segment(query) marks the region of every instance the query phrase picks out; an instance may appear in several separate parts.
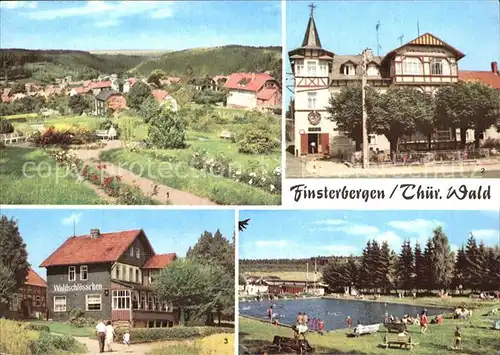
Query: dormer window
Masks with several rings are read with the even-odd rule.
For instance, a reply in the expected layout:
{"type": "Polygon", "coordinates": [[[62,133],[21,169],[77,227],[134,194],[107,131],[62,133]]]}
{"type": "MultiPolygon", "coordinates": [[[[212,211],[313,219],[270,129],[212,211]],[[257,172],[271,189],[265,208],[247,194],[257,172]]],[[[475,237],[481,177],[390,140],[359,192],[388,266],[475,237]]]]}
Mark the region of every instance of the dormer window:
{"type": "Polygon", "coordinates": [[[342,66],[342,71],[343,75],[355,75],[355,68],[354,64],[350,63],[347,63],[342,66]]]}
{"type": "Polygon", "coordinates": [[[81,281],[85,281],[88,280],[88,267],[87,265],[84,265],[80,266],[80,279],[81,281]]]}
{"type": "Polygon", "coordinates": [[[130,250],[130,256],[133,257],[134,257],[134,247],[131,247],[130,250]]]}
{"type": "Polygon", "coordinates": [[[379,74],[379,70],[376,64],[372,63],[367,65],[367,75],[370,76],[378,76],[379,74]]]}
{"type": "Polygon", "coordinates": [[[136,248],[135,253],[137,259],[140,259],[140,249],[138,248],[136,248]]]}

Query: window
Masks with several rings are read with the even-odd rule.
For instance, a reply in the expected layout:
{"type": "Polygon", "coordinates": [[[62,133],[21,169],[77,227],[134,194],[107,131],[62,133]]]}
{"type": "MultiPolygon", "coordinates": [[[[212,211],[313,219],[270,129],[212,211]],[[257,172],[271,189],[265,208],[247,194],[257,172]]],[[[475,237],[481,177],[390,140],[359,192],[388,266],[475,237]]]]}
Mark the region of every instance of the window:
{"type": "Polygon", "coordinates": [[[132,257],[134,257],[134,247],[130,247],[130,251],[129,249],[130,255],[132,257]]]}
{"type": "Polygon", "coordinates": [[[377,144],[376,135],[372,134],[371,134],[369,135],[368,136],[368,143],[371,144],[377,144]]]}
{"type": "Polygon", "coordinates": [[[136,252],[136,258],[139,259],[140,259],[140,252],[139,248],[136,248],[135,254],[136,252]]]}
{"type": "Polygon", "coordinates": [[[355,68],[353,64],[344,64],[342,68],[344,69],[342,71],[344,75],[355,75],[355,68]]]}
{"type": "Polygon", "coordinates": [[[135,273],[133,272],[133,268],[131,267],[128,268],[129,272],[128,277],[128,281],[133,282],[134,280],[135,273]]]}
{"type": "Polygon", "coordinates": [[[132,299],[132,309],[136,309],[135,310],[139,309],[139,304],[138,300],[139,300],[138,292],[133,292],[132,299]]]}
{"type": "Polygon", "coordinates": [[[84,265],[80,266],[80,280],[84,281],[87,280],[88,280],[88,267],[89,266],[84,265]]]}
{"type": "Polygon", "coordinates": [[[430,69],[431,75],[450,75],[450,66],[446,60],[442,59],[433,59],[430,64],[430,69]]]}
{"type": "Polygon", "coordinates": [[[312,76],[316,76],[316,68],[317,66],[315,61],[307,61],[307,75],[312,76]]]}
{"type": "Polygon", "coordinates": [[[115,271],[116,279],[121,279],[120,271],[121,267],[121,265],[116,265],[115,267],[115,271]]]}
{"type": "Polygon", "coordinates": [[[54,312],[65,312],[66,310],[66,296],[54,296],[54,312]]]}
{"type": "Polygon", "coordinates": [[[308,127],[308,132],[321,132],[321,127],[308,127]]]}
{"type": "Polygon", "coordinates": [[[159,311],[162,309],[161,304],[161,303],[158,297],[154,297],[155,304],[155,308],[158,312],[159,311]]]}
{"type": "Polygon", "coordinates": [[[41,298],[40,296],[36,296],[36,299],[35,306],[40,306],[41,304],[41,298]]]}
{"type": "Polygon", "coordinates": [[[142,310],[147,309],[146,299],[146,295],[143,293],[141,293],[140,306],[142,310]]]}
{"type": "Polygon", "coordinates": [[[152,295],[149,295],[148,300],[148,309],[150,310],[154,310],[154,306],[153,297],[152,295]]]}
{"type": "Polygon", "coordinates": [[[137,283],[142,283],[140,279],[140,276],[139,269],[136,269],[135,272],[135,279],[137,283]]]}
{"type": "Polygon", "coordinates": [[[69,266],[68,271],[68,280],[71,281],[76,281],[76,267],[74,266],[69,266]]]}
{"type": "Polygon", "coordinates": [[[408,57],[404,59],[403,64],[403,74],[421,74],[422,72],[422,67],[420,59],[416,58],[408,57]]]}
{"type": "Polygon", "coordinates": [[[112,309],[115,310],[126,310],[130,309],[130,291],[128,290],[114,290],[112,293],[112,309]]]}
{"type": "Polygon", "coordinates": [[[328,76],[328,65],[323,61],[321,61],[319,67],[319,72],[322,77],[328,76]]]}
{"type": "Polygon", "coordinates": [[[300,61],[297,61],[296,68],[296,75],[299,76],[303,74],[304,74],[304,63],[301,59],[300,61]]]}
{"type": "Polygon", "coordinates": [[[377,66],[374,64],[369,64],[367,68],[367,75],[370,76],[375,76],[379,75],[379,72],[377,66]]]}
{"type": "Polygon", "coordinates": [[[100,311],[101,309],[101,295],[99,294],[87,294],[86,297],[86,310],[89,311],[100,311]]]}
{"type": "Polygon", "coordinates": [[[315,109],[316,107],[316,103],[317,93],[313,92],[308,92],[308,108],[311,109],[315,109]]]}

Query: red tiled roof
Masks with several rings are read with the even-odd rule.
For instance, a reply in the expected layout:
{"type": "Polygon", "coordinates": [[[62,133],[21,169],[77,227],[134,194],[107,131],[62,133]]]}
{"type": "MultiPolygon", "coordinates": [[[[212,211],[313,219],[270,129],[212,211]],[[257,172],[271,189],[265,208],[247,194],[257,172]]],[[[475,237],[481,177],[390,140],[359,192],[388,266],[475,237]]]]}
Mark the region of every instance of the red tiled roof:
{"type": "Polygon", "coordinates": [[[163,102],[164,99],[169,96],[169,93],[167,91],[163,90],[152,90],[152,94],[156,101],[159,103],[163,102]]]}
{"type": "Polygon", "coordinates": [[[145,263],[144,268],[149,269],[162,269],[175,260],[176,260],[177,257],[175,253],[170,253],[168,254],[157,254],[153,256],[145,263]]]}
{"type": "Polygon", "coordinates": [[[500,76],[492,71],[459,71],[459,79],[463,81],[479,81],[491,87],[496,89],[500,89],[500,76]]]}
{"type": "Polygon", "coordinates": [[[90,91],[92,89],[89,87],[77,87],[72,89],[73,90],[78,94],[86,93],[90,91]]]}
{"type": "Polygon", "coordinates": [[[270,80],[274,80],[270,74],[264,73],[232,73],[224,85],[225,88],[232,89],[246,90],[256,92],[264,85],[266,81],[270,80]],[[246,84],[242,84],[242,81],[246,81],[246,84]]]}
{"type": "Polygon", "coordinates": [[[256,97],[258,99],[266,101],[270,99],[276,94],[278,90],[274,88],[266,88],[257,93],[256,97]]]}
{"type": "Polygon", "coordinates": [[[102,233],[96,238],[91,238],[89,235],[70,237],[39,266],[44,267],[60,265],[75,265],[89,263],[114,262],[125,252],[130,245],[140,234],[142,230],[132,230],[127,231],[108,233],[102,233]]]}
{"type": "Polygon", "coordinates": [[[112,85],[111,81],[105,81],[103,82],[91,82],[88,86],[88,88],[93,89],[102,88],[111,87],[112,85]]]}
{"type": "Polygon", "coordinates": [[[43,287],[47,287],[46,281],[38,274],[31,268],[30,268],[28,272],[27,280],[25,282],[26,285],[29,285],[43,287]]]}

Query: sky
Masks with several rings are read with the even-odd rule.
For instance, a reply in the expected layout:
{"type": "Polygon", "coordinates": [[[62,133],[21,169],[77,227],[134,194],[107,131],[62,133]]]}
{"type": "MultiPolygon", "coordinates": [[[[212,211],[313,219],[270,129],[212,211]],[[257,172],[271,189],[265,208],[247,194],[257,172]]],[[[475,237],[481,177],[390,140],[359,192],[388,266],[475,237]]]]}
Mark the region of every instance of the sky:
{"type": "MultiPolygon", "coordinates": [[[[401,45],[399,37],[404,34],[403,44],[418,37],[418,26],[422,35],[428,31],[466,55],[458,63],[460,70],[491,70],[491,62],[500,60],[500,4],[497,0],[419,1],[317,1],[314,16],[322,47],[340,55],[360,54],[367,47],[372,49],[376,56],[377,49],[376,24],[380,21],[379,33],[380,55],[384,55],[401,45]]],[[[301,46],[310,13],[309,1],[292,1],[286,3],[286,50],[288,51],[301,46]]],[[[291,72],[289,61],[286,60],[287,65],[286,69],[287,73],[291,72]]]]}
{"type": "Polygon", "coordinates": [[[42,277],[46,278],[46,269],[37,267],[68,238],[73,236],[74,227],[73,220],[75,223],[76,235],[88,235],[91,229],[98,228],[102,233],[138,229],[143,229],[156,253],[176,253],[180,257],[184,257],[189,247],[195,244],[202,233],[206,230],[214,234],[218,228],[224,237],[232,241],[235,223],[234,210],[200,210],[118,209],[88,209],[84,210],[67,208],[63,209],[14,209],[2,208],[2,214],[17,220],[21,236],[27,246],[28,260],[32,266],[42,277]]]}
{"type": "Polygon", "coordinates": [[[437,226],[441,226],[448,237],[451,248],[455,250],[465,242],[471,233],[479,240],[483,240],[487,246],[500,245],[500,215],[498,211],[330,211],[318,210],[290,211],[263,210],[259,211],[239,211],[239,220],[250,218],[248,228],[239,234],[239,259],[307,258],[317,256],[338,256],[359,255],[369,239],[375,239],[380,242],[386,240],[393,249],[399,254],[403,241],[408,238],[414,247],[416,240],[423,245],[432,234],[433,229],[437,226]]]}
{"type": "Polygon", "coordinates": [[[89,50],[176,50],[199,47],[207,47],[233,44],[259,46],[281,46],[281,5],[279,1],[148,1],[3,1],[0,4],[1,15],[0,40],[1,48],[60,49],[89,50]]]}

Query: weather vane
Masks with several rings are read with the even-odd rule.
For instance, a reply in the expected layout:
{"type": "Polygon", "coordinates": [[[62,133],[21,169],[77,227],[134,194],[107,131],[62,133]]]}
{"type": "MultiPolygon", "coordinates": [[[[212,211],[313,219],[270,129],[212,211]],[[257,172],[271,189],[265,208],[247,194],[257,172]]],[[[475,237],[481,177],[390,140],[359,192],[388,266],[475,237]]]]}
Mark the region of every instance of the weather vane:
{"type": "Polygon", "coordinates": [[[313,4],[315,3],[310,3],[309,6],[311,10],[311,11],[310,15],[313,16],[314,12],[314,10],[316,7],[317,6],[313,4]]]}

